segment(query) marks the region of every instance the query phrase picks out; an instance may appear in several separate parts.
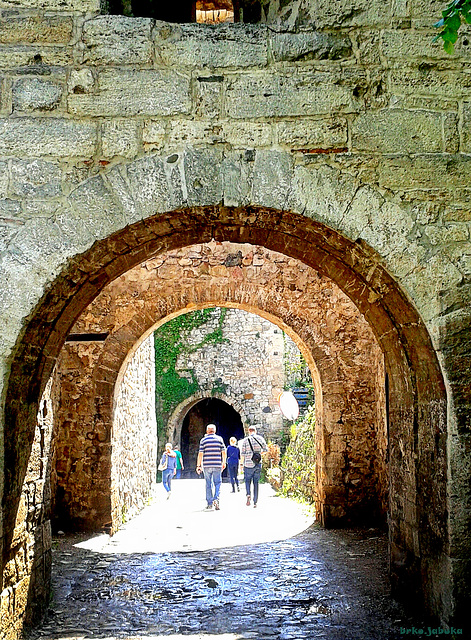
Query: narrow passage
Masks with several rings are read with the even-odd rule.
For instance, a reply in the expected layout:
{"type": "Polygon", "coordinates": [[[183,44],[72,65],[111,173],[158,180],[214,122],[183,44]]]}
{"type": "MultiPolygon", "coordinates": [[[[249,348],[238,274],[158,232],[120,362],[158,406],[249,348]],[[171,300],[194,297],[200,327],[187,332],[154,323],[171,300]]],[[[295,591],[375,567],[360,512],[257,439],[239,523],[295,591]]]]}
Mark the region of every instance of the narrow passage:
{"type": "Polygon", "coordinates": [[[245,507],[243,486],[240,493],[232,494],[228,484],[222,486],[221,511],[204,512],[204,486],[201,480],[174,481],[171,499],[165,499],[159,486],[154,503],[113,537],[74,535],[55,538],[53,548],[53,598],[45,623],[30,634],[30,640],[71,640],[108,639],[156,640],[161,637],[186,640],[238,640],[261,639],[296,640],[320,638],[331,640],[392,640],[403,637],[400,629],[412,626],[399,605],[391,599],[387,575],[387,537],[378,530],[321,530],[296,502],[276,496],[268,485],[262,485],[258,509],[245,507]]]}

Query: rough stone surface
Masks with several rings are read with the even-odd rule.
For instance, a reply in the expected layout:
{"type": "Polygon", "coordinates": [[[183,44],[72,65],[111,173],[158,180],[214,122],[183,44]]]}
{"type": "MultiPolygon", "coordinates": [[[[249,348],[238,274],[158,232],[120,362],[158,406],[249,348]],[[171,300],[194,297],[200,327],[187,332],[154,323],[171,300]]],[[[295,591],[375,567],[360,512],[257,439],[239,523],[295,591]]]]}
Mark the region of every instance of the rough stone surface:
{"type": "Polygon", "coordinates": [[[150,63],[152,50],[150,38],[152,24],[150,19],[126,18],[119,16],[101,16],[84,23],[82,42],[84,46],[83,63],[102,64],[131,64],[136,65],[150,63]]]}
{"type": "Polygon", "coordinates": [[[166,69],[160,70],[147,70],[135,71],[106,69],[98,73],[94,86],[87,94],[76,91],[69,96],[68,103],[69,112],[76,117],[103,116],[135,116],[139,115],[156,116],[164,116],[189,113],[190,107],[190,81],[189,77],[178,72],[166,69]]]}
{"type": "MultiPolygon", "coordinates": [[[[113,446],[111,460],[112,520],[124,522],[139,513],[149,500],[156,477],[157,465],[157,433],[155,409],[154,358],[154,342],[152,334],[140,345],[127,365],[117,393],[113,427],[113,446]]],[[[102,439],[106,439],[106,433],[102,433],[102,439]]]]}
{"type": "Polygon", "coordinates": [[[62,94],[62,88],[54,83],[36,78],[18,80],[13,86],[13,110],[22,112],[39,111],[51,111],[58,107],[62,94]]]}
{"type": "MultiPolygon", "coordinates": [[[[390,513],[391,567],[400,591],[425,594],[426,605],[443,620],[454,621],[467,610],[466,572],[470,556],[471,497],[460,474],[443,475],[447,437],[457,441],[449,451],[449,468],[469,467],[469,324],[470,286],[469,96],[471,77],[467,70],[466,30],[460,36],[454,56],[447,56],[429,40],[431,15],[443,10],[438,0],[413,2],[369,0],[263,2],[262,25],[182,26],[157,23],[152,32],[146,20],[100,16],[99,0],[3,0],[0,4],[0,233],[2,420],[5,424],[5,558],[10,554],[11,534],[20,504],[20,491],[42,391],[67,331],[90,300],[110,278],[166,249],[220,238],[266,246],[328,272],[364,313],[385,353],[390,385],[390,513]],[[161,221],[148,221],[130,231],[126,227],[161,211],[161,221]],[[440,411],[449,408],[447,425],[443,426],[440,411]],[[192,207],[209,206],[203,217],[192,207]],[[455,496],[448,516],[446,496],[455,496]],[[125,229],[117,240],[108,234],[125,229]]],[[[18,612],[10,624],[9,638],[19,636],[27,582],[18,578],[18,612]]],[[[16,599],[10,582],[1,605],[9,611],[16,599]]]]}

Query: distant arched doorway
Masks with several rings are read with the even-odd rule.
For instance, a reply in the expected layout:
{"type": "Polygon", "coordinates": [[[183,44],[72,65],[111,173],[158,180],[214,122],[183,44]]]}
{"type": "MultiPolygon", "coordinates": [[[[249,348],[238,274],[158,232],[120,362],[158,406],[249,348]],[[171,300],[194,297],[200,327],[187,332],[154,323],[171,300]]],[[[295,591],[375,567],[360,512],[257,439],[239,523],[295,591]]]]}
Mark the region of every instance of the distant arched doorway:
{"type": "Polygon", "coordinates": [[[181,448],[186,470],[184,477],[197,477],[195,472],[199,441],[204,435],[207,424],[212,423],[216,425],[218,435],[222,437],[227,447],[229,440],[232,435],[238,440],[244,437],[244,430],[240,414],[229,404],[220,399],[208,396],[192,406],[184,418],[181,433],[181,448]]]}

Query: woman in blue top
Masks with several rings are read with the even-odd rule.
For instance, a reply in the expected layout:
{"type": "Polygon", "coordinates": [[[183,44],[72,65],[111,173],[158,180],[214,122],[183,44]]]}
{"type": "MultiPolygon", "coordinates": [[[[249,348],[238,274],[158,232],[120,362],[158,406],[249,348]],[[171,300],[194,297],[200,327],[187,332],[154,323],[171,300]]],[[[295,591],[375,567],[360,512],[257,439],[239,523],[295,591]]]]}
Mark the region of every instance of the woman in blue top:
{"type": "Polygon", "coordinates": [[[171,492],[171,480],[176,473],[176,454],[172,447],[172,443],[168,443],[165,445],[165,449],[161,459],[161,464],[164,465],[166,464],[166,468],[162,472],[162,479],[163,485],[167,493],[167,499],[170,498],[171,492]]]}
{"type": "Polygon", "coordinates": [[[227,465],[229,473],[231,483],[232,487],[232,492],[235,492],[235,486],[237,486],[237,491],[240,491],[239,487],[238,478],[237,479],[240,456],[240,451],[237,445],[237,441],[235,437],[230,437],[230,444],[227,448],[227,465]]]}

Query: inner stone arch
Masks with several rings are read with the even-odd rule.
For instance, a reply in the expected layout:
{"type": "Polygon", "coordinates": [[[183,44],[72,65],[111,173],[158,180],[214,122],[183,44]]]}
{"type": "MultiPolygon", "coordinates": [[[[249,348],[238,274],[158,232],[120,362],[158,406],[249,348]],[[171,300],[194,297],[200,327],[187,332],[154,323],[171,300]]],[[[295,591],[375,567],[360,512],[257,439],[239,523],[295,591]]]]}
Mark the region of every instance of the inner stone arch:
{"type": "MultiPolygon", "coordinates": [[[[346,296],[330,281],[301,263],[254,245],[213,242],[167,253],[140,264],[110,283],[75,323],[67,348],[70,353],[65,362],[80,359],[81,343],[71,339],[75,336],[88,336],[91,328],[106,339],[95,347],[97,356],[90,360],[90,346],[83,349],[88,366],[85,371],[58,369],[63,380],[72,379],[75,385],[64,387],[63,417],[58,420],[66,426],[64,436],[59,436],[56,448],[65,468],[57,488],[68,495],[82,487],[79,513],[70,515],[81,528],[95,528],[110,521],[113,530],[120,525],[122,512],[130,513],[135,505],[127,499],[130,483],[120,474],[122,482],[114,485],[114,462],[107,452],[110,446],[120,469],[128,464],[127,447],[120,449],[115,428],[116,393],[129,363],[139,344],[156,328],[193,309],[210,308],[219,305],[243,310],[246,315],[268,320],[292,338],[306,359],[314,383],[316,398],[318,457],[317,510],[319,521],[330,526],[344,522],[384,519],[387,508],[387,441],[384,428],[385,418],[377,408],[382,406],[381,383],[377,384],[375,368],[382,372],[382,355],[367,324],[346,296]],[[87,467],[88,454],[79,440],[73,442],[65,435],[71,430],[77,433],[84,429],[71,423],[70,415],[80,415],[88,430],[108,433],[108,440],[100,436],[93,453],[107,469],[111,465],[111,485],[93,464],[87,467]],[[109,495],[113,510],[97,510],[95,505],[109,495]],[[65,462],[69,459],[82,460],[79,474],[65,462]],[[360,356],[362,352],[377,355],[372,372],[370,363],[360,356]],[[70,406],[69,398],[79,398],[79,404],[70,406]],[[81,391],[88,387],[88,401],[81,391]]],[[[271,401],[273,413],[258,415],[280,417],[279,410],[273,403],[283,389],[280,385],[271,401]]],[[[173,441],[172,428],[165,440],[173,441]]],[[[257,424],[267,434],[267,424],[257,424]]],[[[213,388],[205,389],[212,396],[213,388]]]]}
{"type": "Polygon", "coordinates": [[[196,477],[195,469],[200,439],[204,436],[206,426],[210,423],[215,424],[217,429],[216,433],[223,438],[224,442],[228,447],[230,438],[234,437],[238,440],[244,437],[244,430],[240,414],[228,403],[219,398],[205,397],[192,404],[184,417],[180,431],[181,451],[187,467],[186,477],[196,477]]]}
{"type": "MultiPolygon", "coordinates": [[[[394,581],[408,590],[425,595],[432,610],[438,608],[441,568],[445,560],[446,516],[445,483],[446,401],[443,382],[435,353],[425,327],[410,301],[383,268],[377,255],[366,245],[352,242],[324,225],[295,214],[261,208],[202,207],[189,209],[148,219],[143,223],[136,223],[101,242],[66,268],[38,307],[18,347],[12,369],[7,398],[6,447],[7,452],[5,516],[8,550],[11,540],[28,458],[27,452],[31,446],[39,400],[67,335],[78,316],[109,282],[144,260],[170,249],[210,240],[245,242],[266,246],[314,267],[338,284],[354,302],[369,322],[384,353],[390,382],[390,478],[391,494],[390,511],[391,567],[394,581]],[[431,534],[435,541],[432,547],[427,542],[431,534]],[[412,511],[406,507],[412,500],[415,507],[412,511]],[[435,474],[427,473],[431,466],[436,470],[435,474]]],[[[127,350],[136,339],[123,334],[120,339],[127,350]]],[[[104,368],[102,381],[106,386],[108,373],[104,368]]],[[[192,300],[184,295],[182,300],[192,300]]]]}
{"type": "Polygon", "coordinates": [[[243,433],[249,424],[243,408],[238,400],[220,392],[213,392],[209,390],[199,392],[190,396],[178,405],[172,414],[168,422],[167,431],[167,436],[170,441],[177,444],[181,443],[182,439],[182,429],[184,420],[193,407],[205,399],[212,398],[220,400],[233,408],[235,412],[239,415],[243,433]]]}

